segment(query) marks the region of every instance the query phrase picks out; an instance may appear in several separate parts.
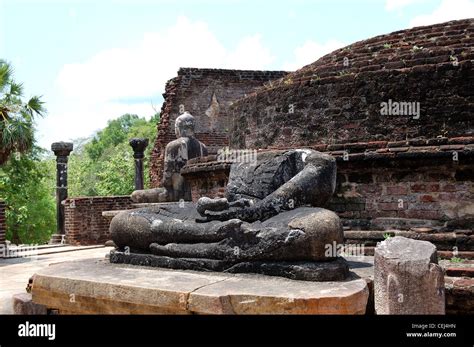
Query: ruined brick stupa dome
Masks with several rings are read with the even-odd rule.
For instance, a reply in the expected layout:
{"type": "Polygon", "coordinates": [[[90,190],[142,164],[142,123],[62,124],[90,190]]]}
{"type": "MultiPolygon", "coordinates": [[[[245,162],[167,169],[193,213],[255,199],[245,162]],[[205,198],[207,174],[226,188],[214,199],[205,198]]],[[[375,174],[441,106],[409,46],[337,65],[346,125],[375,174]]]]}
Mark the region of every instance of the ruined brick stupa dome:
{"type": "Polygon", "coordinates": [[[341,143],[368,141],[397,141],[409,139],[427,139],[441,136],[454,137],[474,135],[473,121],[474,99],[474,19],[467,19],[390,33],[355,43],[324,56],[315,62],[276,81],[268,83],[254,93],[234,103],[231,109],[233,122],[230,133],[230,144],[236,148],[292,147],[316,144],[341,143]]]}

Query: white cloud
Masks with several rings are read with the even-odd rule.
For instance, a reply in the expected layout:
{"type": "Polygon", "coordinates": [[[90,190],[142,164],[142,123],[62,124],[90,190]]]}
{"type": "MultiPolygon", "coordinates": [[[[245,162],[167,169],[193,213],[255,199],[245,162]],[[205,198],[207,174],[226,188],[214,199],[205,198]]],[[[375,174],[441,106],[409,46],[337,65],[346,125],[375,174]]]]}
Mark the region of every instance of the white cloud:
{"type": "Polygon", "coordinates": [[[321,44],[311,40],[308,40],[302,45],[296,48],[294,52],[294,61],[285,63],[283,67],[284,70],[295,70],[300,68],[315,61],[324,55],[344,46],[344,44],[337,40],[329,40],[321,44]]]}
{"type": "Polygon", "coordinates": [[[474,0],[443,0],[439,6],[430,14],[417,16],[410,21],[410,27],[428,25],[445,22],[447,21],[474,17],[474,0]]]}
{"type": "Polygon", "coordinates": [[[75,8],[70,8],[68,14],[70,17],[75,18],[77,16],[77,12],[75,8]]]}
{"type": "Polygon", "coordinates": [[[166,81],[174,76],[179,67],[241,68],[256,69],[264,69],[275,59],[261,43],[261,37],[257,35],[242,38],[234,50],[227,50],[209,29],[206,23],[198,21],[194,22],[181,16],[173,26],[163,31],[145,34],[141,42],[133,46],[110,49],[100,52],[85,62],[65,65],[59,74],[57,82],[66,96],[81,95],[91,100],[108,100],[122,98],[155,96],[162,91],[166,81]]]}
{"type": "Polygon", "coordinates": [[[274,59],[269,50],[270,49],[265,48],[261,42],[261,36],[257,34],[257,35],[246,37],[241,40],[235,50],[226,57],[225,66],[236,69],[263,69],[270,66],[274,59]]]}
{"type": "MultiPolygon", "coordinates": [[[[55,141],[88,136],[107,124],[107,120],[115,118],[125,113],[135,113],[141,116],[151,116],[154,112],[151,105],[151,100],[156,104],[160,100],[166,81],[175,76],[180,67],[222,68],[243,69],[268,69],[274,60],[269,49],[262,44],[261,36],[257,34],[243,38],[230,49],[224,46],[210,30],[204,21],[192,21],[185,17],[179,17],[174,25],[158,32],[145,33],[140,41],[127,47],[121,47],[104,50],[83,62],[64,65],[57,76],[56,82],[57,96],[48,98],[61,101],[49,104],[49,116],[38,121],[40,145],[47,148],[55,141]],[[133,104],[132,99],[142,100],[143,102],[133,104]]],[[[159,109],[161,105],[154,105],[159,109]]]]}
{"type": "Polygon", "coordinates": [[[386,0],[385,7],[386,10],[389,11],[398,10],[413,4],[416,3],[423,2],[423,0],[386,0]]]}

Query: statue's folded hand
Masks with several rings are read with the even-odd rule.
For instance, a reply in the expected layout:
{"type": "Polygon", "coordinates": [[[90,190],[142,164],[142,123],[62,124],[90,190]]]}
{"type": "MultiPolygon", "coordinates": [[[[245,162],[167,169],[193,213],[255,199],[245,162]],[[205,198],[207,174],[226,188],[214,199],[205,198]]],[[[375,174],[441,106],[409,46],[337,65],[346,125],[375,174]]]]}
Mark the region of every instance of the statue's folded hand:
{"type": "Polygon", "coordinates": [[[205,218],[206,216],[208,220],[214,220],[225,221],[231,219],[238,218],[239,212],[242,208],[233,208],[222,211],[213,211],[207,210],[205,213],[205,218]]]}
{"type": "Polygon", "coordinates": [[[259,220],[262,214],[262,209],[259,203],[246,207],[231,207],[225,210],[219,211],[214,211],[206,210],[203,219],[196,219],[197,222],[222,221],[225,221],[231,219],[239,219],[243,221],[249,222],[253,222],[259,220]]]}
{"type": "Polygon", "coordinates": [[[230,202],[229,205],[231,207],[248,207],[254,204],[254,201],[246,198],[242,198],[235,201],[230,202]]]}
{"type": "Polygon", "coordinates": [[[208,211],[222,211],[228,209],[230,206],[228,200],[225,198],[214,198],[202,197],[198,200],[197,204],[196,209],[200,215],[204,216],[206,215],[208,211]]]}

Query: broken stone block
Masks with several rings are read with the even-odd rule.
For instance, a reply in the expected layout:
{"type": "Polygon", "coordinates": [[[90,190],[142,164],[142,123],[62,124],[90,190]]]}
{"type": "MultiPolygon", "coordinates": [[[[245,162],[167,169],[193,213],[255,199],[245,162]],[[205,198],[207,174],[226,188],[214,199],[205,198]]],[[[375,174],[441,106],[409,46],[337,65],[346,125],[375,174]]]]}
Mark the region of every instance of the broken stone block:
{"type": "Polygon", "coordinates": [[[375,250],[374,267],[374,281],[375,309],[377,314],[445,314],[444,270],[437,263],[437,255],[436,248],[431,242],[415,240],[397,236],[384,241],[378,244],[375,250]]]}
{"type": "Polygon", "coordinates": [[[13,295],[13,310],[14,314],[25,315],[47,315],[47,310],[46,306],[32,302],[32,295],[29,293],[20,293],[13,295]]]}

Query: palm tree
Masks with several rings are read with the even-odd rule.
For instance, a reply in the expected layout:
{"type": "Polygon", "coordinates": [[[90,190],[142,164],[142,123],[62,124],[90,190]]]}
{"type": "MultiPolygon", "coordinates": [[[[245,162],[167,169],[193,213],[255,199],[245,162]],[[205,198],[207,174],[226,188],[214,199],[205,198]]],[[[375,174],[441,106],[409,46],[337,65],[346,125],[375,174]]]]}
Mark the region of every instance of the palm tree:
{"type": "Polygon", "coordinates": [[[34,140],[34,132],[33,121],[35,116],[42,116],[44,111],[43,103],[39,97],[35,96],[26,102],[23,99],[23,85],[14,81],[12,77],[13,71],[9,63],[0,59],[0,165],[4,164],[13,152],[25,152],[32,148],[34,140]]]}

